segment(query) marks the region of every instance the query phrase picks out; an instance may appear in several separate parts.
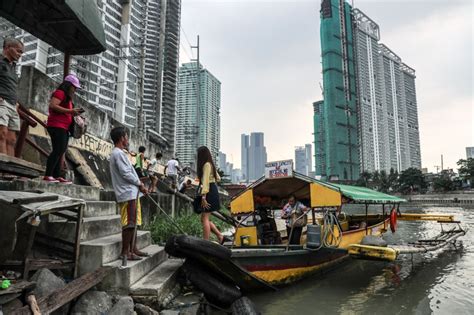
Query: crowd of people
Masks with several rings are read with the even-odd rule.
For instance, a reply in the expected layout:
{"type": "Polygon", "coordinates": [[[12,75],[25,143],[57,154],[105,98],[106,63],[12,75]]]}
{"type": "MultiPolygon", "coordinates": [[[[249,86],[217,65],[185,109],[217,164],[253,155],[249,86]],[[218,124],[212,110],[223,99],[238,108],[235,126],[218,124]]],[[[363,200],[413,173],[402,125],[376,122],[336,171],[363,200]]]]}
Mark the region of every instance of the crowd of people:
{"type": "MultiPolygon", "coordinates": [[[[160,172],[159,166],[163,166],[161,153],[156,153],[152,160],[147,159],[145,146],[139,147],[137,155],[127,154],[129,145],[127,132],[124,127],[116,127],[109,134],[115,145],[110,158],[110,167],[112,182],[121,213],[123,230],[122,234],[123,240],[122,255],[132,260],[140,259],[147,254],[132,248],[133,232],[135,225],[141,225],[140,200],[140,195],[155,192],[157,181],[164,176],[169,182],[172,189],[184,194],[192,185],[192,180],[188,178],[178,183],[179,174],[183,171],[177,158],[170,159],[164,166],[164,171],[160,172]],[[144,186],[146,181],[150,181],[148,187],[144,186]],[[133,156],[134,164],[128,157],[133,156]]],[[[77,90],[81,88],[80,82],[76,75],[70,74],[65,77],[63,81],[51,94],[48,111],[47,130],[50,137],[52,149],[47,159],[45,173],[42,180],[51,183],[58,183],[69,184],[73,182],[65,178],[62,170],[66,151],[74,122],[74,117],[83,113],[85,109],[74,107],[74,97],[77,90]]],[[[13,38],[5,38],[3,42],[3,49],[0,58],[0,153],[14,156],[17,134],[20,129],[20,121],[17,88],[19,79],[17,73],[16,65],[24,51],[24,45],[20,40],[13,38]]],[[[211,230],[222,242],[223,236],[213,223],[209,219],[209,213],[220,208],[216,184],[219,178],[209,150],[205,147],[200,147],[198,151],[198,175],[201,189],[202,201],[202,220],[204,238],[208,240],[211,230]]]]}

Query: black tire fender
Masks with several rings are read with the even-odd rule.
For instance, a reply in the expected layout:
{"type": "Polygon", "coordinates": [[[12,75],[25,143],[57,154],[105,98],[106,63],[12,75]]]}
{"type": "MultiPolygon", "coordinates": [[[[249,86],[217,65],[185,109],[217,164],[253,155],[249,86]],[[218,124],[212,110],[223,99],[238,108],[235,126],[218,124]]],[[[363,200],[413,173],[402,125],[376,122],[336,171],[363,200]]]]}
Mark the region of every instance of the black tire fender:
{"type": "Polygon", "coordinates": [[[205,297],[209,302],[218,306],[227,308],[235,301],[242,296],[240,290],[234,285],[216,277],[210,273],[197,261],[190,259],[186,259],[186,262],[182,265],[190,282],[198,289],[203,292],[205,297]]]}
{"type": "Polygon", "coordinates": [[[244,296],[232,302],[231,309],[232,315],[256,315],[260,314],[257,310],[254,304],[248,297],[244,296]]]}
{"type": "Polygon", "coordinates": [[[173,256],[181,258],[193,256],[194,253],[197,253],[222,259],[230,259],[231,255],[231,250],[219,244],[196,237],[192,236],[184,235],[176,235],[169,238],[167,242],[165,247],[165,251],[169,254],[173,256]]]}

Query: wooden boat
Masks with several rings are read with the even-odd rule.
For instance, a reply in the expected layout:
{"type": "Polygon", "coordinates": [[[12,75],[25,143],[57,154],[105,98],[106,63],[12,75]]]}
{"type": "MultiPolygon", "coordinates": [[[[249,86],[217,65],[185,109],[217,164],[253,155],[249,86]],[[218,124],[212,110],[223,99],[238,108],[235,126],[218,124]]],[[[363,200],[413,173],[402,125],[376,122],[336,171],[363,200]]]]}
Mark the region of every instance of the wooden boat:
{"type": "Polygon", "coordinates": [[[215,273],[239,286],[244,292],[262,288],[262,283],[270,287],[288,284],[311,275],[334,267],[352,256],[365,259],[392,260],[398,256],[396,249],[379,244],[384,241],[379,237],[390,229],[395,233],[397,220],[429,219],[446,222],[455,222],[452,216],[441,215],[433,216],[422,214],[414,215],[402,215],[399,210],[399,205],[406,200],[362,187],[335,184],[319,181],[294,172],[291,168],[281,170],[282,164],[277,162],[278,172],[270,172],[231,199],[231,217],[229,221],[234,222],[235,232],[232,243],[226,245],[230,252],[229,257],[199,252],[198,247],[203,248],[205,244],[198,246],[189,245],[188,257],[202,264],[215,273]],[[281,241],[281,234],[287,234],[277,227],[277,214],[291,194],[298,200],[310,208],[306,237],[302,237],[302,245],[289,245],[281,241]],[[358,203],[359,208],[365,209],[365,213],[351,215],[345,214],[344,209],[358,203]],[[379,213],[373,213],[376,208],[379,213]]]}

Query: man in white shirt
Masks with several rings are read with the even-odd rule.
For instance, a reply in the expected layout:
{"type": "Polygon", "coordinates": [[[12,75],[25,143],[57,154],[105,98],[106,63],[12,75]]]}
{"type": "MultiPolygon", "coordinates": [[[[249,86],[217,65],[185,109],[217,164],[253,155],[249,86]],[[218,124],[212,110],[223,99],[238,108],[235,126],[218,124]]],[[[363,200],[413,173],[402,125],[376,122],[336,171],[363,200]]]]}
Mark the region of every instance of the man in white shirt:
{"type": "Polygon", "coordinates": [[[178,171],[181,172],[181,170],[179,167],[179,161],[177,158],[173,158],[168,161],[164,171],[165,171],[166,176],[171,180],[173,190],[174,189],[176,189],[177,185],[178,175],[178,171]]]}

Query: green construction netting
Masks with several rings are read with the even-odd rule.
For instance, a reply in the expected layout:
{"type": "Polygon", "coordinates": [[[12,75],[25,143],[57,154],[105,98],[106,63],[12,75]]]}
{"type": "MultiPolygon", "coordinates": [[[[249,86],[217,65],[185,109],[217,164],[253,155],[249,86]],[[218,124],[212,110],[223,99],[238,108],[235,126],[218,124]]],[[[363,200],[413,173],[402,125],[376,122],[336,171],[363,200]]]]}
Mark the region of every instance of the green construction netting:
{"type": "Polygon", "coordinates": [[[372,190],[368,188],[362,187],[345,185],[337,184],[330,183],[329,185],[337,187],[341,191],[342,195],[356,202],[361,203],[395,203],[406,202],[406,200],[401,198],[372,190]]]}

